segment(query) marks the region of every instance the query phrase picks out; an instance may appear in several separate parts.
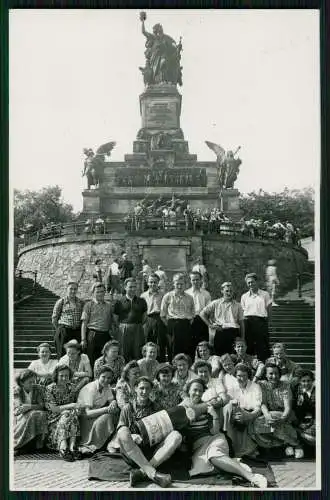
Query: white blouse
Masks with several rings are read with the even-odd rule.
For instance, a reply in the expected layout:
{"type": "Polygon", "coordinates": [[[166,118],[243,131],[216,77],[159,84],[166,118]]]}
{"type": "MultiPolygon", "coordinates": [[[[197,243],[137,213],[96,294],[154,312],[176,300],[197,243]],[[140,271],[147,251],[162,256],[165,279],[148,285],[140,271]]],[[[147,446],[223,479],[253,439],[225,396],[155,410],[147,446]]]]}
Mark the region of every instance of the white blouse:
{"type": "Polygon", "coordinates": [[[232,399],[234,399],[238,401],[241,408],[248,410],[254,410],[261,407],[262,401],[262,391],[260,385],[252,381],[248,381],[246,388],[241,388],[238,383],[234,386],[233,384],[228,392],[228,393],[232,399]]]}
{"type": "Polygon", "coordinates": [[[28,369],[33,371],[40,377],[44,377],[52,374],[57,364],[57,360],[53,359],[49,359],[48,363],[44,363],[39,359],[32,361],[29,366],[28,369]]]}

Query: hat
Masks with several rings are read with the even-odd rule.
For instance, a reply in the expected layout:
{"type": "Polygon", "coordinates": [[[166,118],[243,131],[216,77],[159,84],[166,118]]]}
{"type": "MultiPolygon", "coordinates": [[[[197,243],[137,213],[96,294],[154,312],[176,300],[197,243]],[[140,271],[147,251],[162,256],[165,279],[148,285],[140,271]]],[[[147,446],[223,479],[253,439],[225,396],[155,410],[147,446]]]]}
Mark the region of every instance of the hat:
{"type": "Polygon", "coordinates": [[[75,339],[73,339],[71,340],[65,344],[64,345],[65,349],[69,347],[73,347],[78,349],[81,350],[81,346],[79,342],[75,339]]]}
{"type": "Polygon", "coordinates": [[[161,363],[158,367],[155,373],[155,379],[159,380],[158,379],[159,374],[164,372],[166,371],[170,371],[172,375],[175,370],[175,369],[171,364],[167,363],[161,363]]]}

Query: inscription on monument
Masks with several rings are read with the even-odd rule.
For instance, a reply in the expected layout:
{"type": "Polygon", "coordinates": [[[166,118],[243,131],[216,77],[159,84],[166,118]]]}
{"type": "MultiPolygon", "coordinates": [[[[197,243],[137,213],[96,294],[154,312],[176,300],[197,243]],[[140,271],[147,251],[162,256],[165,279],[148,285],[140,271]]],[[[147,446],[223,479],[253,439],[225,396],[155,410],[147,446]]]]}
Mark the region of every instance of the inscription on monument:
{"type": "Polygon", "coordinates": [[[180,127],[179,126],[177,103],[175,100],[171,100],[168,98],[165,100],[158,99],[156,100],[146,100],[143,104],[143,111],[142,116],[145,127],[150,128],[156,128],[167,129],[180,127]]]}

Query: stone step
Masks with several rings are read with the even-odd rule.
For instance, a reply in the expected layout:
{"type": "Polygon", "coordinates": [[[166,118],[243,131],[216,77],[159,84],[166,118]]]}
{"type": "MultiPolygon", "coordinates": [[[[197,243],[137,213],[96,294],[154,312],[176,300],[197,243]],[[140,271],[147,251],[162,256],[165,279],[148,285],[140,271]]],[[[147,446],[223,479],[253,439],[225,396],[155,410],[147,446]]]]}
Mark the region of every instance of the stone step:
{"type": "MultiPolygon", "coordinates": [[[[36,352],[32,352],[32,351],[30,352],[15,352],[15,360],[21,360],[23,359],[30,360],[30,362],[35,359],[37,359],[36,352]]],[[[56,358],[54,351],[52,354],[52,358],[56,358]]]]}

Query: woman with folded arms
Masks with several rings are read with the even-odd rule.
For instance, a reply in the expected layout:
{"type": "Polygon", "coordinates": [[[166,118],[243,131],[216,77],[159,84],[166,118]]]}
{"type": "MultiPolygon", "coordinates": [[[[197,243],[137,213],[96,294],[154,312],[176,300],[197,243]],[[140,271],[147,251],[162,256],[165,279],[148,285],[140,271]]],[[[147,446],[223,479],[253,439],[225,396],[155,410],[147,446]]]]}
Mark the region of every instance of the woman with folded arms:
{"type": "Polygon", "coordinates": [[[47,433],[47,422],[42,392],[40,386],[36,385],[36,374],[32,371],[28,369],[21,372],[16,379],[17,386],[14,390],[14,450],[16,454],[27,445],[31,446],[37,450],[43,447],[45,437],[47,433]]]}

